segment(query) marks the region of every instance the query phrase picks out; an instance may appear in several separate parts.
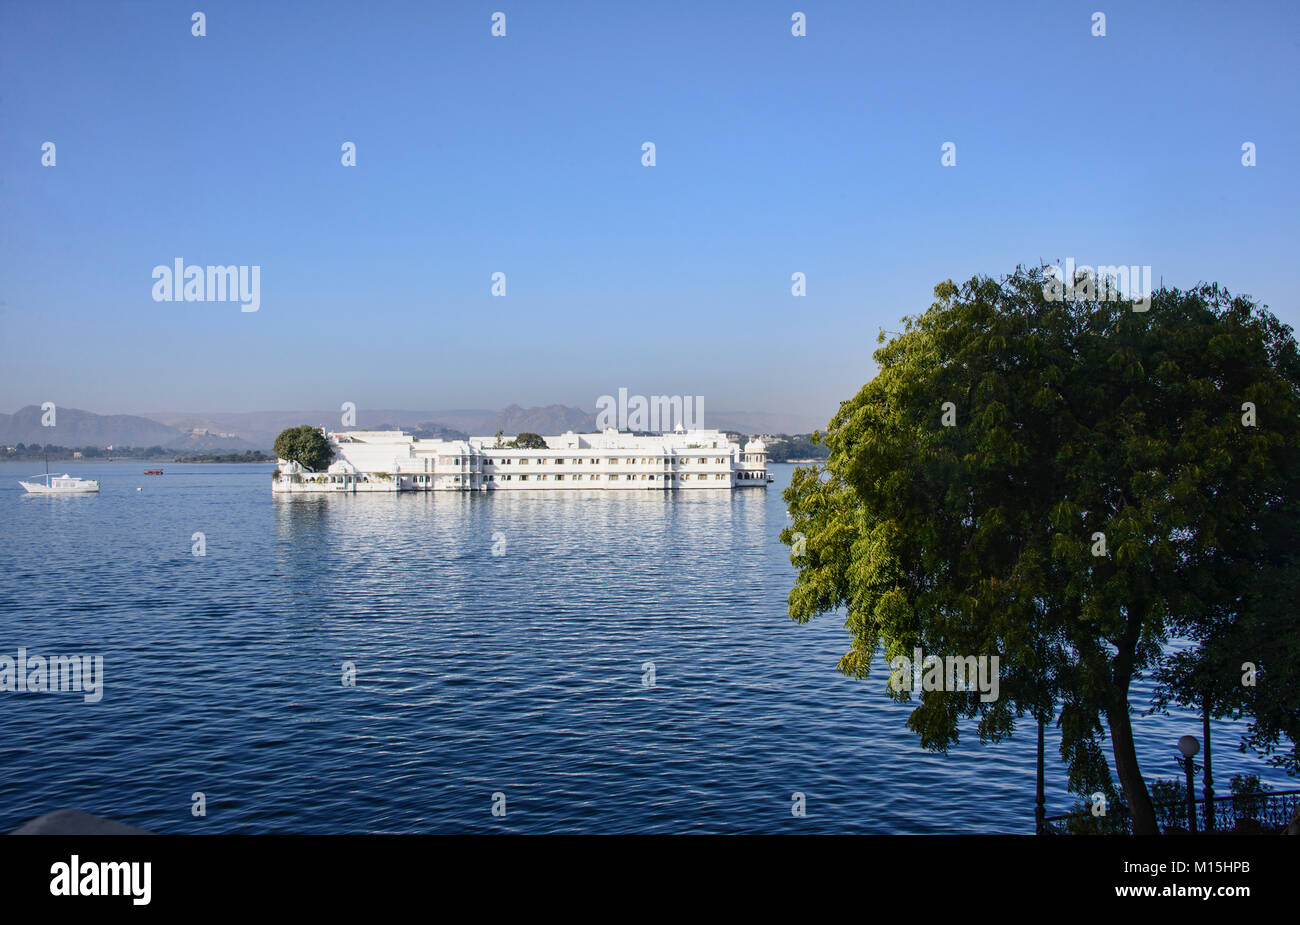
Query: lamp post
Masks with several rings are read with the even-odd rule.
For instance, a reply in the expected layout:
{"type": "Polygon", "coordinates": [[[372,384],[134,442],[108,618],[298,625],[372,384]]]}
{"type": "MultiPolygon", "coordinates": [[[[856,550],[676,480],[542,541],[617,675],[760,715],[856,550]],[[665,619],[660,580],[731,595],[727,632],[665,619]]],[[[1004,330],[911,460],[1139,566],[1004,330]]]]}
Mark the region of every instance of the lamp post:
{"type": "Polygon", "coordinates": [[[1197,834],[1197,828],[1195,814],[1195,801],[1193,777],[1196,766],[1193,759],[1200,749],[1200,743],[1194,736],[1184,735],[1178,741],[1178,748],[1182,756],[1179,760],[1186,774],[1188,831],[1192,834],[1197,834]]]}
{"type": "Polygon", "coordinates": [[[1036,834],[1044,834],[1046,830],[1045,812],[1044,771],[1044,717],[1040,714],[1037,718],[1037,746],[1035,814],[1036,834]]]}
{"type": "Polygon", "coordinates": [[[1216,816],[1211,761],[1210,701],[1208,697],[1202,701],[1202,728],[1204,740],[1203,787],[1204,800],[1207,811],[1207,817],[1205,821],[1207,832],[1214,832],[1216,825],[1216,816]]]}

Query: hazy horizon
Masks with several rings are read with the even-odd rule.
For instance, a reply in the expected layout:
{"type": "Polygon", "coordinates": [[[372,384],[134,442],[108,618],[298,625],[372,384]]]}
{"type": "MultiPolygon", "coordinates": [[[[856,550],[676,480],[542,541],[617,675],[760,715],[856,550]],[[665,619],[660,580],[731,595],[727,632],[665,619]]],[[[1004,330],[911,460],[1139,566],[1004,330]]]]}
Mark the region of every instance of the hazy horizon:
{"type": "MultiPolygon", "coordinates": [[[[319,413],[338,414],[341,410],[321,407],[297,407],[283,406],[260,408],[215,408],[199,409],[180,407],[152,408],[143,410],[114,408],[102,409],[55,402],[57,407],[102,415],[127,415],[145,417],[160,415],[240,415],[302,413],[319,413]]],[[[527,404],[516,400],[495,407],[484,404],[459,407],[419,407],[413,404],[404,407],[394,406],[358,407],[358,414],[386,412],[431,413],[495,413],[513,407],[527,410],[560,407],[575,409],[595,415],[599,409],[593,405],[587,406],[562,402],[539,401],[527,404]]],[[[725,408],[713,409],[706,406],[705,413],[787,416],[815,416],[805,411],[772,411],[762,408],[725,408]]],[[[0,413],[12,415],[25,408],[40,407],[40,401],[29,401],[0,409],[0,413]]],[[[826,416],[828,421],[833,412],[828,412],[826,416]]]]}

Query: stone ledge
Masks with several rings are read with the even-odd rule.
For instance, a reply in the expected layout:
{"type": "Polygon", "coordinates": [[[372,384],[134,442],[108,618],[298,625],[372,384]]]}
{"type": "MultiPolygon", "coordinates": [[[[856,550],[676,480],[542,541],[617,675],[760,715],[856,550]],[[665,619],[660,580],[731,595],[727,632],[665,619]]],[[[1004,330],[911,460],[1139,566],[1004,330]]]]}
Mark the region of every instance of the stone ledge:
{"type": "Polygon", "coordinates": [[[49,812],[29,821],[10,834],[17,835],[49,835],[74,836],[91,835],[148,835],[153,833],[113,820],[72,809],[61,809],[49,812]]]}

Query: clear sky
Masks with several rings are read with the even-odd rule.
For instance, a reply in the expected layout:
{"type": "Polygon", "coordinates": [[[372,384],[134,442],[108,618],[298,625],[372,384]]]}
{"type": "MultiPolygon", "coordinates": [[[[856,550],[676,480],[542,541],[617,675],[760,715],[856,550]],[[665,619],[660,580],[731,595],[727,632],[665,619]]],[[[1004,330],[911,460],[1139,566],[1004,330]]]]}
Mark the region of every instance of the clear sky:
{"type": "Polygon", "coordinates": [[[755,2],[208,2],[0,2],[0,412],[45,401],[102,412],[370,407],[426,409],[562,403],[592,408],[603,393],[703,394],[706,409],[809,413],[822,420],[872,376],[876,331],[928,306],[935,282],[1045,261],[1152,265],[1154,276],[1181,286],[1212,279],[1265,301],[1285,322],[1298,323],[1300,4],[1293,2],[755,2]],[[152,269],[180,257],[188,263],[261,266],[261,309],[247,314],[236,303],[154,302],[152,269]],[[193,9],[206,12],[206,37],[190,35],[193,9]],[[792,11],[807,14],[807,37],[791,36],[792,11]],[[492,297],[490,275],[506,272],[507,296],[492,297]],[[790,295],[793,272],[807,274],[807,297],[790,295]],[[342,143],[357,145],[357,167],[340,165],[342,143]],[[1242,167],[1242,143],[1256,144],[1258,166],[1242,167]],[[56,142],[56,167],[41,166],[43,142],[56,142]],[[1107,13],[1105,38],[1090,34],[1096,9],[1107,13]],[[956,144],[956,167],[940,166],[943,143],[956,144]],[[496,10],[506,13],[506,37],[489,33],[496,10]],[[644,141],[656,144],[656,167],[641,166],[644,141]]]}

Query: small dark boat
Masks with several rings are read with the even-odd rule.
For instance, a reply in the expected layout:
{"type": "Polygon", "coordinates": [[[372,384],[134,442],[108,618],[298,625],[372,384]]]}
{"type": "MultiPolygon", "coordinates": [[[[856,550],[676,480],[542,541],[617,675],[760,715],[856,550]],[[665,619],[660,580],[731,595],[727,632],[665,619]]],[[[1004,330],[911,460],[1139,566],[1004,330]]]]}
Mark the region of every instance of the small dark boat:
{"type": "Polygon", "coordinates": [[[144,474],[149,475],[163,475],[163,469],[159,468],[155,468],[153,469],[148,469],[144,470],[144,474]]]}

